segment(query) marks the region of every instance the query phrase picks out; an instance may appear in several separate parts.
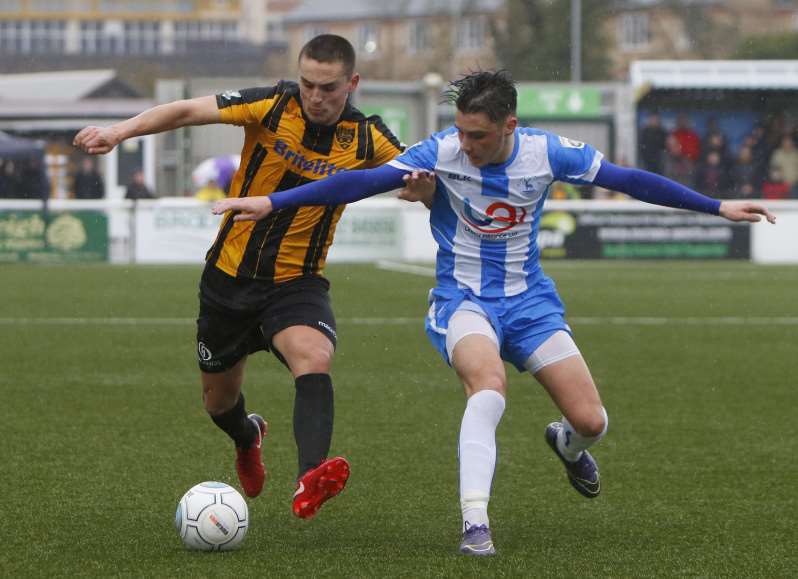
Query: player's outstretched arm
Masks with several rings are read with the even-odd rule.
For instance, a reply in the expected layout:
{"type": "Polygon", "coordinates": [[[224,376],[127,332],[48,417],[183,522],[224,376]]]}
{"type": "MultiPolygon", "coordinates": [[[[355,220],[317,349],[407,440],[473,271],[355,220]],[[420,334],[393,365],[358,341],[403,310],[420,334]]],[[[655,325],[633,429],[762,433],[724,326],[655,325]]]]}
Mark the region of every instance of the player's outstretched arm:
{"type": "Polygon", "coordinates": [[[415,170],[411,173],[406,174],[403,178],[405,186],[399,193],[398,197],[403,200],[410,202],[422,202],[428,209],[432,206],[436,185],[436,179],[434,173],[421,170],[415,170]]]}
{"type": "Polygon", "coordinates": [[[719,210],[719,214],[723,217],[731,221],[740,222],[738,221],[760,222],[763,216],[771,224],[776,224],[776,217],[761,203],[750,201],[722,201],[719,210]]]}
{"type": "Polygon", "coordinates": [[[718,215],[733,221],[760,221],[762,215],[771,223],[775,223],[775,216],[759,203],[748,201],[722,201],[708,197],[663,176],[643,170],[618,166],[603,160],[592,183],[601,187],[621,192],[648,203],[670,207],[718,215]]]}
{"type": "Polygon", "coordinates": [[[373,169],[342,171],[329,177],[310,182],[295,188],[271,193],[268,197],[230,198],[216,202],[212,208],[213,214],[221,214],[231,210],[241,212],[234,216],[234,220],[238,221],[263,219],[273,211],[291,207],[322,205],[337,205],[349,203],[374,195],[403,187],[403,177],[409,172],[385,165],[373,169]]]}
{"type": "Polygon", "coordinates": [[[104,154],[109,152],[123,140],[133,137],[158,133],[182,127],[208,124],[220,122],[221,118],[214,95],[192,99],[176,101],[151,108],[134,117],[108,127],[89,126],[81,130],[73,140],[73,145],[90,154],[104,154]]]}

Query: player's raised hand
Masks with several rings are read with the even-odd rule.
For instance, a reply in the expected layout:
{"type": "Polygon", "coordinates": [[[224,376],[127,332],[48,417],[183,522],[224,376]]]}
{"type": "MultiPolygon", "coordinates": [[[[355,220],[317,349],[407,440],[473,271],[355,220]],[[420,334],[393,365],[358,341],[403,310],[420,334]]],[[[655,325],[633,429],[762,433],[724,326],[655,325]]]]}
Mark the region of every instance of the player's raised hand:
{"type": "Polygon", "coordinates": [[[776,224],[776,218],[765,206],[760,203],[751,201],[722,201],[719,210],[719,214],[726,219],[737,222],[741,221],[756,222],[760,222],[763,216],[772,224],[776,224]]]}
{"type": "Polygon", "coordinates": [[[81,130],[75,137],[72,144],[89,154],[104,154],[110,152],[121,140],[113,127],[106,127],[88,126],[81,130]]]}
{"type": "Polygon", "coordinates": [[[265,196],[256,196],[258,197],[230,198],[218,201],[212,206],[212,213],[219,215],[231,210],[239,212],[232,217],[236,221],[256,221],[262,219],[270,214],[272,210],[272,204],[270,199],[265,196]]]}
{"type": "Polygon", "coordinates": [[[398,197],[403,200],[411,202],[421,201],[429,208],[431,205],[435,189],[435,177],[434,173],[424,171],[414,170],[412,173],[406,174],[403,178],[405,186],[399,193],[398,197]]]}

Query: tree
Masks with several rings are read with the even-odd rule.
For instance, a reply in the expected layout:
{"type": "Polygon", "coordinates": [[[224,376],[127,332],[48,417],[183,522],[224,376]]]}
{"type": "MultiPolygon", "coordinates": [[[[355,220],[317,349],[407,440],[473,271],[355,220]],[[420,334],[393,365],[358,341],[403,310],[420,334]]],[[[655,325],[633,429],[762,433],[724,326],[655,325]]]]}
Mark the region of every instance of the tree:
{"type": "MultiPolygon", "coordinates": [[[[693,57],[703,59],[714,59],[726,57],[733,49],[741,24],[738,17],[734,13],[716,9],[714,5],[686,0],[663,0],[662,5],[680,20],[693,57]]],[[[674,48],[678,51],[678,45],[674,43],[674,48]]]]}
{"type": "Polygon", "coordinates": [[[735,50],[733,58],[751,60],[776,59],[780,60],[789,59],[798,59],[798,33],[789,32],[779,34],[752,36],[742,39],[735,50]]]}
{"type": "MultiPolygon", "coordinates": [[[[495,24],[493,29],[497,55],[501,66],[509,70],[518,81],[570,81],[571,11],[571,0],[506,0],[506,19],[501,26],[495,24]]],[[[606,39],[603,35],[603,23],[607,14],[607,2],[602,0],[582,0],[582,80],[591,81],[608,79],[610,69],[606,39]]]]}

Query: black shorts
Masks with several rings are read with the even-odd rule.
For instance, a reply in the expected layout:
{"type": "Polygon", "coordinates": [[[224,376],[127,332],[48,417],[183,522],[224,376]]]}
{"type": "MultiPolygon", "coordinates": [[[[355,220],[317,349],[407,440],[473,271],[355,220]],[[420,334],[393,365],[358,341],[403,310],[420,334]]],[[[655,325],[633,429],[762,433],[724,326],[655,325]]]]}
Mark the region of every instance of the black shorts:
{"type": "Polygon", "coordinates": [[[246,355],[262,350],[271,351],[285,364],[283,357],[272,347],[271,340],[276,333],[293,326],[307,326],[318,329],[336,346],[336,324],[329,297],[329,282],[321,276],[309,275],[276,285],[255,280],[233,278],[214,266],[209,266],[204,270],[200,283],[200,306],[197,324],[197,351],[200,370],[210,373],[222,372],[231,368],[246,355]]]}

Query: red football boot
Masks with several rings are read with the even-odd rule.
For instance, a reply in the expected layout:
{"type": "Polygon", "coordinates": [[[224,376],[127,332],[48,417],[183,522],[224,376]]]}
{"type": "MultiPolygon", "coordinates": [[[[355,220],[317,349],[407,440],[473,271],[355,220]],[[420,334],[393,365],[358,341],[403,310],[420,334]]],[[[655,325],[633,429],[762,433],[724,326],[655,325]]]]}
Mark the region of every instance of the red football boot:
{"type": "Polygon", "coordinates": [[[262,461],[261,452],[262,441],[267,432],[267,424],[262,417],[256,414],[249,414],[248,419],[254,422],[258,428],[258,433],[255,442],[247,449],[236,447],[236,468],[240,482],[245,494],[251,498],[257,497],[260,493],[264,484],[266,473],[264,465],[262,461]]]}
{"type": "Polygon", "coordinates": [[[350,475],[350,465],[342,456],[323,461],[318,467],[307,472],[299,479],[293,501],[293,512],[297,517],[305,519],[312,518],[327,500],[337,495],[343,490],[350,475]]]}

